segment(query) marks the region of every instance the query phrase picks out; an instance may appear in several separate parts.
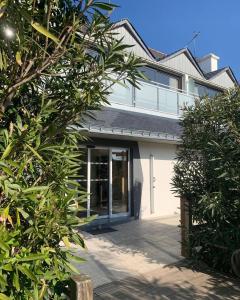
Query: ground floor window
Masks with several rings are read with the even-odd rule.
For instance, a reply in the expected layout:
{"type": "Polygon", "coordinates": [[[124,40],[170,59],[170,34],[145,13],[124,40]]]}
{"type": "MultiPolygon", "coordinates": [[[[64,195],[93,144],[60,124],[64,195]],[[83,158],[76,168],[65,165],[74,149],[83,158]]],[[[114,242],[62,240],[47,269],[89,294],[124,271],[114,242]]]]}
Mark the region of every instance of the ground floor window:
{"type": "Polygon", "coordinates": [[[113,217],[121,215],[128,215],[130,211],[130,206],[129,161],[129,150],[124,148],[100,148],[81,148],[83,164],[81,174],[82,176],[80,180],[81,185],[86,189],[89,195],[86,207],[88,216],[96,214],[100,217],[113,217]]]}

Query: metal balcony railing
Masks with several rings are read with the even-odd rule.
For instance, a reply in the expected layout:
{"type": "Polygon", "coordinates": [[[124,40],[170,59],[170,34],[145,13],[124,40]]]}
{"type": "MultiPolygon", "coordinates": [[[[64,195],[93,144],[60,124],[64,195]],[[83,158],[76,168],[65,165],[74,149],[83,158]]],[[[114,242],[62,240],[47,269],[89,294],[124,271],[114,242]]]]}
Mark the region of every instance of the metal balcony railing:
{"type": "Polygon", "coordinates": [[[110,96],[110,102],[125,105],[159,112],[176,115],[181,115],[181,108],[185,105],[194,105],[194,96],[188,94],[181,90],[175,89],[171,89],[167,86],[162,85],[158,83],[153,82],[149,83],[147,82],[141,81],[140,89],[138,89],[129,84],[125,84],[125,86],[119,84],[115,84],[112,89],[112,93],[110,96]]]}

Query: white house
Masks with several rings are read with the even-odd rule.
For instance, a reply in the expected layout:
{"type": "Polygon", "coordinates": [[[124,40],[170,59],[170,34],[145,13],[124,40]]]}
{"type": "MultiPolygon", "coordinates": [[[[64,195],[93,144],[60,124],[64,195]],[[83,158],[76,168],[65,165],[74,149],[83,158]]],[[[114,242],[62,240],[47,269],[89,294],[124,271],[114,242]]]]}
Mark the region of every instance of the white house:
{"type": "Polygon", "coordinates": [[[206,94],[213,95],[235,86],[237,81],[230,67],[218,69],[218,63],[219,57],[211,53],[201,58],[195,58],[189,50],[184,48],[168,55],[149,48],[147,46],[129,21],[124,20],[115,24],[114,31],[124,38],[124,42],[135,46],[130,51],[143,58],[148,66],[143,69],[150,82],[142,81],[140,91],[132,86],[124,87],[120,85],[116,85],[109,100],[111,105],[105,107],[100,111],[95,112],[94,118],[85,119],[84,126],[90,139],[82,145],[84,165],[83,172],[85,177],[81,181],[90,194],[87,205],[88,215],[98,214],[100,219],[104,221],[110,219],[131,217],[143,218],[172,215],[179,212],[179,200],[172,192],[171,180],[173,176],[173,169],[177,146],[181,141],[181,129],[179,125],[179,119],[181,115],[181,106],[185,103],[194,103],[194,97],[206,94]]]}

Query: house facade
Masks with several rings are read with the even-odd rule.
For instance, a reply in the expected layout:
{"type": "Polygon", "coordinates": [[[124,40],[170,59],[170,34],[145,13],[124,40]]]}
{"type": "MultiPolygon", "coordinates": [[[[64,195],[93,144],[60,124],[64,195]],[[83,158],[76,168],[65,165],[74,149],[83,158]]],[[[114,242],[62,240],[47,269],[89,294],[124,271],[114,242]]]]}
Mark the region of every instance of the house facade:
{"type": "Polygon", "coordinates": [[[86,206],[88,216],[97,214],[99,220],[106,221],[132,217],[139,218],[146,218],[160,216],[167,216],[179,213],[179,199],[173,194],[171,182],[177,147],[181,142],[181,129],[178,122],[181,117],[181,107],[185,104],[193,104],[195,98],[207,94],[211,96],[235,86],[237,82],[232,71],[229,67],[218,69],[218,57],[212,53],[201,58],[195,58],[189,50],[185,48],[168,55],[147,47],[142,39],[129,21],[124,20],[115,24],[114,31],[124,38],[124,42],[134,46],[128,51],[133,51],[138,56],[142,57],[147,65],[141,69],[149,80],[140,82],[142,86],[138,89],[130,85],[124,86],[117,84],[113,88],[112,93],[109,99],[110,104],[101,110],[93,113],[93,118],[84,119],[83,129],[87,132],[88,140],[81,145],[83,165],[81,183],[90,194],[86,206]]]}

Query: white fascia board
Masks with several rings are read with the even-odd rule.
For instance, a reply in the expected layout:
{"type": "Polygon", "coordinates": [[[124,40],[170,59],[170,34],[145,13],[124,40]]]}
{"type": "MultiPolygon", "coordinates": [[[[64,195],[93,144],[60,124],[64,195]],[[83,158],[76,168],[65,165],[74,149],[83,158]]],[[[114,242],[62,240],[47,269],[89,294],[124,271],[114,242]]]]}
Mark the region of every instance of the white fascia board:
{"type": "Polygon", "coordinates": [[[131,130],[116,128],[106,128],[100,127],[90,126],[82,129],[83,131],[87,131],[91,134],[95,134],[99,135],[100,134],[104,136],[109,136],[114,137],[112,136],[118,137],[120,136],[129,138],[133,138],[136,140],[143,140],[141,139],[147,140],[158,141],[162,141],[179,144],[181,143],[181,139],[179,137],[169,134],[162,133],[152,132],[141,130],[131,130]]]}

